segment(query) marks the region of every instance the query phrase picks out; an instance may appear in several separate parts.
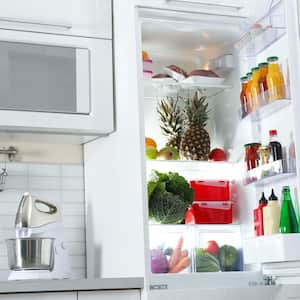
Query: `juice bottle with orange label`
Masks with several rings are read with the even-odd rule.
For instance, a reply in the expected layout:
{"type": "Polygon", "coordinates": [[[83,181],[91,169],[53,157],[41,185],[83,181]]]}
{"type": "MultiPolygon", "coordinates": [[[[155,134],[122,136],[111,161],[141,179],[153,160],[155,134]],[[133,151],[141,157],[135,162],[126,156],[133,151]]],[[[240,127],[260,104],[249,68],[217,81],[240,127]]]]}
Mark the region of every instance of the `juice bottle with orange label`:
{"type": "Polygon", "coordinates": [[[268,64],[269,62],[268,68],[267,81],[269,97],[269,101],[271,102],[275,100],[282,99],[284,99],[285,94],[284,87],[284,80],[283,75],[278,62],[278,58],[277,56],[267,57],[268,64]]]}
{"type": "Polygon", "coordinates": [[[268,67],[268,63],[266,62],[261,62],[263,63],[259,63],[258,68],[259,66],[260,74],[259,83],[261,98],[262,104],[266,104],[268,100],[268,90],[267,81],[268,67]]]}
{"type": "Polygon", "coordinates": [[[242,112],[242,117],[245,117],[247,114],[247,104],[246,91],[248,79],[246,76],[240,78],[241,83],[241,87],[240,100],[242,112]]]}
{"type": "Polygon", "coordinates": [[[252,111],[252,96],[251,92],[252,80],[252,72],[250,72],[246,74],[248,79],[248,81],[246,89],[245,93],[246,91],[247,107],[247,113],[253,112],[252,111]]]}
{"type": "Polygon", "coordinates": [[[260,105],[261,100],[260,99],[260,89],[259,84],[260,72],[258,67],[255,67],[251,69],[252,73],[252,83],[251,88],[252,106],[252,110],[253,110],[257,109],[260,105]]]}

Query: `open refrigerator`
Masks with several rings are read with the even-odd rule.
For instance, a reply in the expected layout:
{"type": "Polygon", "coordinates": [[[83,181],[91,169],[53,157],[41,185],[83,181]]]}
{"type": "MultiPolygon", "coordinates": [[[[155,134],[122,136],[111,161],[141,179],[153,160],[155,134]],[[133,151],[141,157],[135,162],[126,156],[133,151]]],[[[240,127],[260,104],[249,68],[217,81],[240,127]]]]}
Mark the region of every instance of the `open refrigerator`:
{"type": "MultiPolygon", "coordinates": [[[[298,192],[300,187],[297,174],[300,170],[300,161],[295,158],[300,157],[300,128],[297,113],[300,107],[298,82],[299,76],[299,46],[298,1],[288,0],[282,1],[251,1],[250,7],[245,14],[240,5],[224,5],[224,1],[215,1],[209,4],[205,1],[167,1],[163,4],[154,2],[150,5],[145,2],[138,8],[138,31],[140,43],[140,51],[146,51],[140,82],[142,92],[143,122],[145,137],[154,138],[158,149],[164,148],[168,141],[162,133],[157,112],[160,101],[168,98],[179,99],[179,107],[187,99],[198,93],[207,97],[209,116],[205,127],[210,137],[210,149],[221,148],[225,150],[227,157],[226,161],[151,159],[145,159],[145,172],[148,181],[155,170],[162,173],[177,172],[188,181],[222,181],[231,183],[232,220],[226,224],[180,224],[172,225],[149,223],[149,252],[154,249],[160,249],[168,256],[168,249],[174,250],[183,236],[183,248],[188,250],[191,263],[186,268],[175,274],[160,272],[153,274],[149,261],[148,270],[150,275],[149,284],[153,299],[158,299],[163,296],[167,299],[187,297],[186,289],[191,289],[190,296],[197,295],[195,288],[217,288],[221,290],[229,287],[242,288],[245,297],[250,299],[259,293],[262,299],[287,299],[288,295],[299,298],[300,292],[292,289],[291,285],[300,283],[300,234],[276,234],[256,237],[254,233],[253,212],[257,205],[263,191],[268,198],[273,188],[280,200],[283,186],[289,185],[296,210],[299,216],[298,192]],[[242,115],[240,97],[241,88],[240,77],[271,56],[278,56],[284,79],[284,96],[274,101],[261,101],[258,106],[246,115],[242,115]],[[197,255],[195,249],[204,247],[209,240],[217,241],[219,245],[233,246],[237,251],[237,260],[233,268],[216,272],[203,272],[197,268],[197,255]],[[249,171],[245,164],[245,144],[256,142],[266,146],[269,142],[269,130],[277,129],[283,152],[282,160],[257,166],[249,171]],[[185,80],[162,76],[151,78],[156,74],[166,74],[165,66],[178,65],[188,73],[196,69],[211,70],[220,76],[215,80],[200,78],[185,80]],[[290,284],[289,292],[279,292],[277,287],[282,284],[290,284]],[[257,289],[249,291],[249,286],[257,289]]],[[[246,6],[248,1],[235,1],[246,6]]],[[[208,293],[207,298],[213,297],[208,293]]]]}

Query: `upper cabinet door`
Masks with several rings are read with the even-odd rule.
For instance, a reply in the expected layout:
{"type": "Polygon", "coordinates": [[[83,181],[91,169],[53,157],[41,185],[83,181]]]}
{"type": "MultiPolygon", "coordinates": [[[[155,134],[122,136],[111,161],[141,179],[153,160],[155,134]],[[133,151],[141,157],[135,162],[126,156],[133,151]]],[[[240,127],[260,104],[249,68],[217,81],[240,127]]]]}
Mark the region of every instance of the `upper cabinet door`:
{"type": "Polygon", "coordinates": [[[122,290],[118,291],[100,291],[82,292],[78,292],[78,300],[140,300],[140,291],[138,290],[122,290]]]}
{"type": "Polygon", "coordinates": [[[84,36],[104,38],[112,39],[112,0],[51,0],[47,1],[33,0],[0,0],[0,28],[5,29],[14,29],[41,32],[49,32],[59,34],[84,36]]]}

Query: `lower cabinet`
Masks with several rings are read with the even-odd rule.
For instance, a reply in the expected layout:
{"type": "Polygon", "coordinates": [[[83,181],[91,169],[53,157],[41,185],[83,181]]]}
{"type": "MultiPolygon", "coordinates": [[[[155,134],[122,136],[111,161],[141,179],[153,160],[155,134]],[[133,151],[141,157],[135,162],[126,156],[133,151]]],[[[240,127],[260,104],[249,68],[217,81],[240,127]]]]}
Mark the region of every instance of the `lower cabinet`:
{"type": "Polygon", "coordinates": [[[118,291],[100,291],[82,292],[78,292],[78,300],[140,300],[140,291],[138,290],[122,290],[118,291]]]}
{"type": "Polygon", "coordinates": [[[65,292],[63,293],[36,293],[16,294],[4,294],[0,295],[0,300],[49,300],[77,300],[77,292],[65,292]]]}

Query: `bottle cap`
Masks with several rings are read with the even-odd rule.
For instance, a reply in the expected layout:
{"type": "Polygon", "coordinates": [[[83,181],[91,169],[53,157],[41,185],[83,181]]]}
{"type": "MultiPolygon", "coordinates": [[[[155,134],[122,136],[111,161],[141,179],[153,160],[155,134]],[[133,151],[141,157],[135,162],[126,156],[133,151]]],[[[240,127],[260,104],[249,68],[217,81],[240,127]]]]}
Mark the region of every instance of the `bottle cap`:
{"type": "Polygon", "coordinates": [[[248,78],[252,76],[252,72],[248,72],[247,74],[246,72],[246,75],[248,78]]]}
{"type": "Polygon", "coordinates": [[[284,190],[289,191],[290,189],[290,187],[288,186],[283,186],[283,192],[284,190]]]}
{"type": "Polygon", "coordinates": [[[240,81],[245,81],[249,78],[246,76],[244,76],[240,78],[240,81]]]}
{"type": "Polygon", "coordinates": [[[274,62],[278,61],[278,57],[276,56],[272,56],[267,58],[267,62],[274,62]]]}
{"type": "Polygon", "coordinates": [[[279,198],[275,195],[274,190],[275,189],[272,189],[271,194],[268,200],[271,201],[277,201],[278,199],[279,198]]]}
{"type": "Polygon", "coordinates": [[[268,62],[261,62],[263,63],[259,63],[258,66],[259,67],[268,66],[268,62]]]}
{"type": "Polygon", "coordinates": [[[254,67],[250,70],[253,72],[254,71],[258,71],[260,69],[258,67],[254,67]]]}
{"type": "Polygon", "coordinates": [[[269,130],[269,135],[272,136],[276,136],[277,134],[277,130],[269,130]]]}
{"type": "Polygon", "coordinates": [[[262,195],[260,201],[259,199],[259,204],[267,204],[268,202],[268,201],[265,197],[264,192],[262,192],[262,195]]]}

